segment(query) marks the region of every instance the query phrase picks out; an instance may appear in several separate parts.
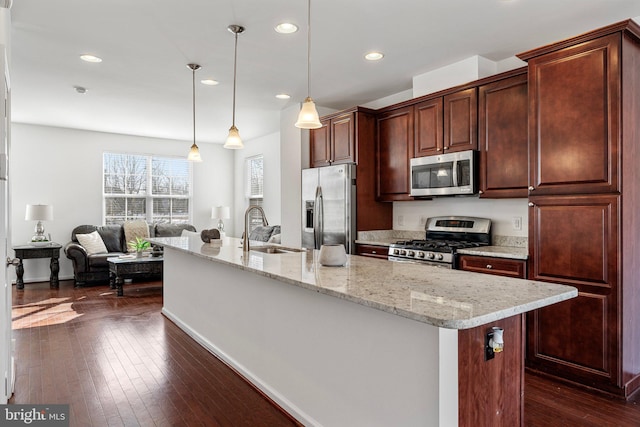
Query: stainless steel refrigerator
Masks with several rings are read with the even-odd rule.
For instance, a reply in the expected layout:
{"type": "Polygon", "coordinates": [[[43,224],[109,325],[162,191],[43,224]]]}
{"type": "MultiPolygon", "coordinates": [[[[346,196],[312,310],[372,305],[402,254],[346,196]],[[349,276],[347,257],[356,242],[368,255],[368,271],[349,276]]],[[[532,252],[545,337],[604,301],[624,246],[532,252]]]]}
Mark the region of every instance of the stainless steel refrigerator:
{"type": "Polygon", "coordinates": [[[356,220],[356,166],[352,164],[343,164],[302,170],[302,247],[320,249],[322,244],[344,244],[347,253],[354,253],[356,230],[355,224],[356,220]]]}

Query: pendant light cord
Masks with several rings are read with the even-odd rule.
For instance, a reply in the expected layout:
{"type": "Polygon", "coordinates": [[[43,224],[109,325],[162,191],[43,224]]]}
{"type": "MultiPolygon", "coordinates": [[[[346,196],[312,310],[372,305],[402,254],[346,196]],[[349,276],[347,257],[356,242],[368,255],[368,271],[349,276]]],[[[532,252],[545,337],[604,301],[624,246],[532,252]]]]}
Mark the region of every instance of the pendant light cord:
{"type": "Polygon", "coordinates": [[[235,34],[234,60],[234,72],[233,95],[233,99],[232,122],[232,126],[236,127],[235,126],[235,122],[236,100],[236,89],[237,71],[236,73],[237,67],[237,49],[238,35],[238,31],[236,31],[235,34]]]}
{"type": "Polygon", "coordinates": [[[310,67],[311,37],[311,0],[308,0],[308,38],[307,42],[308,46],[307,45],[308,51],[307,57],[308,73],[308,92],[307,96],[310,97],[310,67]]]}
{"type": "Polygon", "coordinates": [[[193,67],[192,70],[192,84],[193,100],[192,98],[193,106],[193,143],[195,146],[196,142],[196,116],[195,85],[195,67],[193,67]]]}

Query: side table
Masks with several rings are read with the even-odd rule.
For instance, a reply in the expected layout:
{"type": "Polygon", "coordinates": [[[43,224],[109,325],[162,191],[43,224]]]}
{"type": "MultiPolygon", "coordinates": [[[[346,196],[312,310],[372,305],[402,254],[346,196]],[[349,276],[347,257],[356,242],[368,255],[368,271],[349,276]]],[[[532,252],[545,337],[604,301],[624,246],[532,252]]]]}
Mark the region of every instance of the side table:
{"type": "Polygon", "coordinates": [[[17,289],[24,289],[24,285],[23,276],[24,272],[23,259],[50,258],[50,269],[51,273],[50,278],[50,288],[55,289],[59,288],[59,280],[58,276],[59,270],[59,258],[62,245],[53,242],[46,246],[38,246],[26,245],[14,246],[15,257],[19,259],[19,262],[16,266],[16,283],[17,289]]]}

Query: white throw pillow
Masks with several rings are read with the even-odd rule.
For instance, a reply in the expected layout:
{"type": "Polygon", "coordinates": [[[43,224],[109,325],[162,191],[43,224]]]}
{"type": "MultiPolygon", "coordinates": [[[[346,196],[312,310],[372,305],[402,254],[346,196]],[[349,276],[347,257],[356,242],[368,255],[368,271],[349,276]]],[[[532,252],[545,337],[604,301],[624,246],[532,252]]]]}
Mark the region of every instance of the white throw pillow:
{"type": "Polygon", "coordinates": [[[187,230],[183,230],[181,234],[181,237],[187,237],[196,236],[200,237],[200,234],[202,233],[196,232],[195,232],[187,230]]]}
{"type": "Polygon", "coordinates": [[[85,249],[89,255],[97,254],[108,253],[108,251],[100,235],[97,231],[87,234],[75,234],[78,241],[85,249]]]}

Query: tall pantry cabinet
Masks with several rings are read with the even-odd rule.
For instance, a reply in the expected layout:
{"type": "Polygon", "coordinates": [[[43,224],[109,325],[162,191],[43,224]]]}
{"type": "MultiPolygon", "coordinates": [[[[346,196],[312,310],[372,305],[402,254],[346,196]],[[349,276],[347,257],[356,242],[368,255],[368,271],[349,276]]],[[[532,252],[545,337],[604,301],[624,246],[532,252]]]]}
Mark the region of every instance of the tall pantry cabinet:
{"type": "Polygon", "coordinates": [[[530,279],[575,285],[579,292],[578,298],[535,311],[528,315],[527,368],[628,398],[640,385],[640,27],[631,19],[580,36],[517,55],[528,63],[530,172],[529,210],[530,279]]]}

